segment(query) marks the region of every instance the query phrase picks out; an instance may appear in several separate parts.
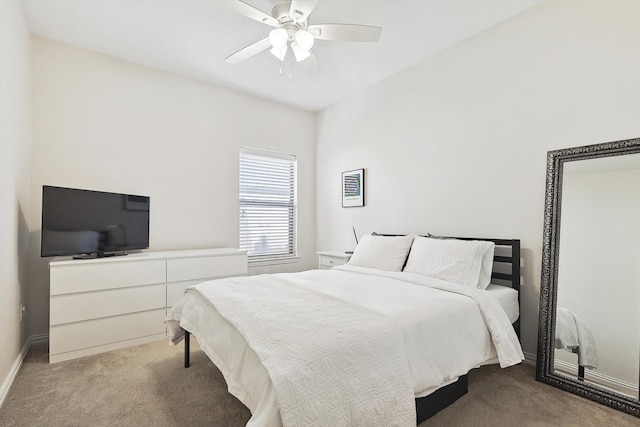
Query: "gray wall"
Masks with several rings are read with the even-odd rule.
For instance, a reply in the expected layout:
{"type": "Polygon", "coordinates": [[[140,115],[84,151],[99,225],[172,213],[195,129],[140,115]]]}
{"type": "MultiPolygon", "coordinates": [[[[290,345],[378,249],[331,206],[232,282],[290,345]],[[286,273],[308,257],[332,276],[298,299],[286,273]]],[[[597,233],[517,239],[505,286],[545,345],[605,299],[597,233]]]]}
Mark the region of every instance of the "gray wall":
{"type": "Polygon", "coordinates": [[[16,371],[18,361],[27,341],[27,317],[20,320],[20,308],[22,303],[26,303],[27,289],[27,269],[26,265],[29,235],[26,223],[31,212],[30,191],[30,156],[31,152],[30,133],[30,36],[20,1],[0,1],[0,350],[0,404],[16,371]]]}

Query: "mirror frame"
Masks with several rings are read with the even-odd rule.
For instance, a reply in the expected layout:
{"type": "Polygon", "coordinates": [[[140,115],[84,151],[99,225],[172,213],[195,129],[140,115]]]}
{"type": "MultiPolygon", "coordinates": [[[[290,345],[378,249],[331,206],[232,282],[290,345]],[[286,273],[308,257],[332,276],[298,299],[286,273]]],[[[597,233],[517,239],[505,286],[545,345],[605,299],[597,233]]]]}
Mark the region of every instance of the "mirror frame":
{"type": "Polygon", "coordinates": [[[549,151],[547,157],[543,242],[537,353],[536,380],[546,383],[569,392],[624,412],[640,417],[640,400],[591,384],[586,384],[570,377],[556,374],[553,369],[553,360],[555,348],[555,318],[557,299],[558,260],[563,174],[563,167],[565,162],[640,153],[640,138],[636,138],[599,144],[549,151]]]}

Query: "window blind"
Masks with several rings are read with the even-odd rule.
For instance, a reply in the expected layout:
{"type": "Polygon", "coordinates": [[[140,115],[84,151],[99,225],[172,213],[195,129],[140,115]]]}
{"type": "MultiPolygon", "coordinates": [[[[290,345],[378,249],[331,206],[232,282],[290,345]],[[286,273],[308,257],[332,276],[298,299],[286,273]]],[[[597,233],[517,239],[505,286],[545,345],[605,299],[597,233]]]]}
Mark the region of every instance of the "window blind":
{"type": "Polygon", "coordinates": [[[250,149],[242,149],[240,153],[239,172],[239,200],[240,248],[247,250],[249,261],[256,261],[292,257],[296,255],[296,175],[297,163],[296,156],[250,149]]]}

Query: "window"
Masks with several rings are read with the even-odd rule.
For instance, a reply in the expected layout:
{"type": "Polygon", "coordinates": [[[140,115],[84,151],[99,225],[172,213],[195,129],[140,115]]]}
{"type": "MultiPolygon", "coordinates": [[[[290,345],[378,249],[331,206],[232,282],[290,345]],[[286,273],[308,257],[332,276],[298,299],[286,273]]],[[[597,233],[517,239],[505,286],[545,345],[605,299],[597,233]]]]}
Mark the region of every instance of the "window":
{"type": "Polygon", "coordinates": [[[297,164],[295,156],[245,148],[241,148],[239,167],[239,200],[240,248],[248,251],[249,262],[268,261],[296,257],[296,174],[297,164]]]}

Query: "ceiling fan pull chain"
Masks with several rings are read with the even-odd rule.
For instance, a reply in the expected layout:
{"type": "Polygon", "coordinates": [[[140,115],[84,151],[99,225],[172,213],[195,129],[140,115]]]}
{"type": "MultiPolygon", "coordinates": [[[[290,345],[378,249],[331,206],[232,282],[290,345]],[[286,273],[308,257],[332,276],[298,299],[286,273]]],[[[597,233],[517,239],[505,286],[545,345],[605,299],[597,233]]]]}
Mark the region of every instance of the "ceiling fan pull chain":
{"type": "Polygon", "coordinates": [[[293,64],[292,59],[293,55],[291,54],[289,54],[289,82],[291,82],[293,77],[293,64]]]}

